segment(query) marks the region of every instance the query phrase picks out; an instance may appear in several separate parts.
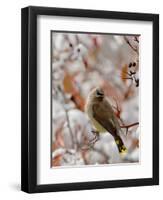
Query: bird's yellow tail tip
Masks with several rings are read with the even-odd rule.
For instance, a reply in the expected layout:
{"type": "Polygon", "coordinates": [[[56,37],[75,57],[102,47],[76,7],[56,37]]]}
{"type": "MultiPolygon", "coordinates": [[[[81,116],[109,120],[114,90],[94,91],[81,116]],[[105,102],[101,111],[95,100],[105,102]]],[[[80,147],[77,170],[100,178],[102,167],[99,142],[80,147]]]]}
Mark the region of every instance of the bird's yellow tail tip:
{"type": "Polygon", "coordinates": [[[123,155],[127,154],[128,151],[126,147],[123,145],[120,150],[120,154],[123,155]]]}
{"type": "Polygon", "coordinates": [[[126,155],[127,151],[127,149],[123,143],[123,142],[121,138],[117,136],[117,138],[115,140],[117,146],[120,154],[122,155],[126,155]]]}

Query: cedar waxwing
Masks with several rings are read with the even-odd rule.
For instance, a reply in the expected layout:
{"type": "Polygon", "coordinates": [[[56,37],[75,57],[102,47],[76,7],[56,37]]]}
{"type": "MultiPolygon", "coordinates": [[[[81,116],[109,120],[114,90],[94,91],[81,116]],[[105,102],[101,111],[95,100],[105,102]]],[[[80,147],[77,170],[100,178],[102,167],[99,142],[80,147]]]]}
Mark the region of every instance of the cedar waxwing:
{"type": "Polygon", "coordinates": [[[113,136],[117,146],[120,153],[123,153],[127,151],[127,150],[120,136],[120,132],[121,134],[122,132],[120,125],[116,116],[110,104],[105,97],[103,90],[100,88],[96,88],[92,90],[91,91],[88,96],[85,108],[87,114],[90,119],[91,122],[94,127],[99,134],[104,132],[108,132],[113,136]]]}

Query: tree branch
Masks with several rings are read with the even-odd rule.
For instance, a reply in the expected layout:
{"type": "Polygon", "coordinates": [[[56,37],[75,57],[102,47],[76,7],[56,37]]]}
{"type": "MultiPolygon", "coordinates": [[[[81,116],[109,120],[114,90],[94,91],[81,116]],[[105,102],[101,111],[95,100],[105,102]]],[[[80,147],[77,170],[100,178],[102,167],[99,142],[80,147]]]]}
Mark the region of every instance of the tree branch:
{"type": "MultiPolygon", "coordinates": [[[[76,150],[77,146],[73,135],[73,132],[71,128],[70,123],[68,112],[64,105],[63,106],[65,113],[67,122],[67,126],[69,130],[70,135],[72,140],[73,146],[72,144],[73,148],[75,148],[76,150]]],[[[65,95],[60,86],[58,86],[58,88],[64,100],[65,103],[66,101],[65,95]]]]}
{"type": "Polygon", "coordinates": [[[132,45],[126,36],[124,36],[124,38],[126,42],[131,48],[131,50],[132,48],[134,52],[135,51],[138,55],[138,49],[132,46],[132,45]]]}
{"type": "Polygon", "coordinates": [[[139,125],[139,122],[135,122],[137,123],[133,123],[128,125],[123,125],[119,127],[123,128],[129,128],[134,126],[139,125]]]}

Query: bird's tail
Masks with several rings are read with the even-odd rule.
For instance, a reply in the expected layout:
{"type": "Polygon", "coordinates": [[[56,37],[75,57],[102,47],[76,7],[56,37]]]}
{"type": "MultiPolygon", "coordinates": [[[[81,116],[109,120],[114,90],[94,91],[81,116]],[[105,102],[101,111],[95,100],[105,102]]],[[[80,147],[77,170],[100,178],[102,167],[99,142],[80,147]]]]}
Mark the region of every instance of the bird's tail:
{"type": "Polygon", "coordinates": [[[119,153],[127,153],[127,149],[124,144],[121,138],[119,137],[121,136],[115,136],[115,141],[119,151],[119,153]]]}

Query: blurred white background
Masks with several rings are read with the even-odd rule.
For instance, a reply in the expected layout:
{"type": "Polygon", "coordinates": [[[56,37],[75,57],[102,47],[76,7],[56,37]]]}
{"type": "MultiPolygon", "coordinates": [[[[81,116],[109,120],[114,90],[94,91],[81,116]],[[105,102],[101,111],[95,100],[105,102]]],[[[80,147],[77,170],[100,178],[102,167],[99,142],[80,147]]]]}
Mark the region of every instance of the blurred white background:
{"type": "MultiPolygon", "coordinates": [[[[0,198],[3,199],[54,199],[62,200],[75,199],[91,199],[89,198],[97,199],[101,198],[108,199],[121,199],[125,198],[125,200],[130,199],[146,198],[148,193],[148,197],[160,199],[163,194],[163,188],[162,184],[160,186],[150,187],[127,188],[111,189],[99,190],[83,191],[37,194],[33,195],[29,195],[19,191],[20,189],[20,151],[21,153],[20,144],[20,124],[21,120],[20,111],[20,106],[21,102],[20,99],[21,95],[20,91],[21,87],[21,80],[20,59],[21,61],[20,50],[21,39],[20,30],[20,8],[30,5],[47,6],[59,7],[76,8],[95,9],[119,11],[140,12],[155,13],[159,13],[163,12],[161,8],[161,0],[150,1],[142,0],[132,1],[128,0],[118,1],[119,0],[109,1],[106,0],[102,1],[97,0],[83,1],[79,1],[73,0],[69,1],[63,0],[34,0],[22,1],[6,0],[1,2],[0,20],[1,24],[0,39],[0,48],[1,62],[0,67],[1,71],[0,76],[0,89],[1,93],[0,102],[0,132],[1,136],[0,143],[0,198]]],[[[160,132],[160,142],[162,139],[161,132],[163,129],[163,125],[160,123],[161,127],[160,132]]],[[[163,28],[160,22],[160,36],[163,32],[163,28]]],[[[163,102],[163,92],[160,95],[160,102],[163,102]]],[[[160,168],[162,167],[163,161],[163,157],[160,161],[160,168]]],[[[160,153],[163,152],[163,146],[160,145],[160,153]]],[[[160,183],[162,183],[162,172],[160,173],[160,183]]],[[[162,37],[159,44],[163,44],[162,37]]],[[[160,82],[163,87],[163,78],[160,82]]],[[[162,70],[160,67],[160,74],[162,74],[162,70]]],[[[161,14],[160,21],[162,22],[162,16],[161,14]]],[[[160,107],[160,112],[162,109],[162,104],[160,107]]],[[[160,122],[163,118],[161,114],[160,122]]]]}

